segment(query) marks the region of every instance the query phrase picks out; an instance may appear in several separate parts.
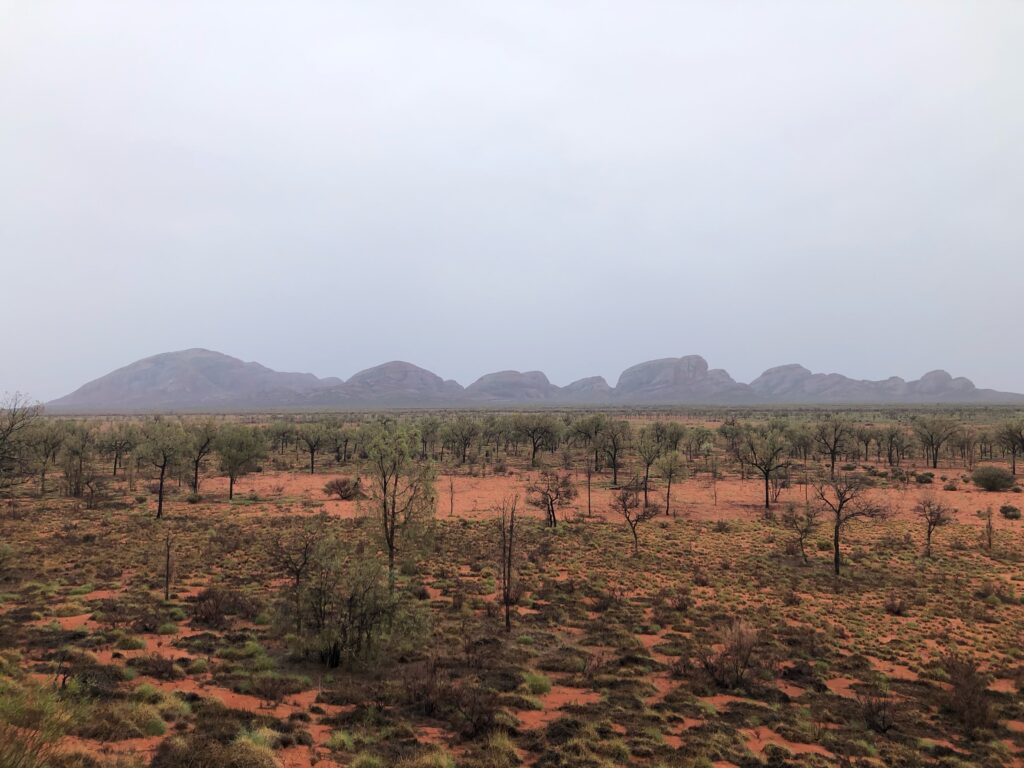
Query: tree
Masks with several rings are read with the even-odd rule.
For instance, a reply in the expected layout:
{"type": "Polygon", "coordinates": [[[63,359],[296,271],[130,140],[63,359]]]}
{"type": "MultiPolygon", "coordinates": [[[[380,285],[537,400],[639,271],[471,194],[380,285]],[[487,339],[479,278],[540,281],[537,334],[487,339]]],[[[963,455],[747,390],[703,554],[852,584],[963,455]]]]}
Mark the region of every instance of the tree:
{"type": "Polygon", "coordinates": [[[633,538],[633,557],[639,557],[638,528],[640,524],[653,518],[660,512],[656,505],[642,505],[638,493],[643,484],[638,478],[634,478],[631,482],[620,488],[613,498],[613,508],[627,523],[633,538]]]}
{"type": "Polygon", "coordinates": [[[841,565],[841,535],[846,526],[854,520],[862,518],[875,519],[887,514],[884,508],[871,502],[866,496],[868,487],[862,478],[852,475],[840,475],[835,478],[815,485],[816,495],[827,513],[831,515],[833,524],[833,565],[835,575],[839,576],[841,565]]]}
{"type": "Polygon", "coordinates": [[[743,432],[740,448],[744,463],[757,469],[763,475],[765,508],[770,511],[771,505],[770,486],[773,476],[789,465],[787,454],[789,447],[784,431],[773,425],[766,426],[747,426],[743,432]]]}
{"type": "Polygon", "coordinates": [[[571,428],[571,433],[580,443],[590,447],[593,453],[593,464],[595,473],[601,471],[600,457],[603,452],[600,437],[608,425],[608,418],[602,414],[593,414],[574,421],[571,428]]]}
{"type": "Polygon", "coordinates": [[[617,479],[622,453],[626,450],[632,435],[632,430],[628,421],[622,420],[618,420],[608,423],[600,435],[600,442],[602,450],[612,469],[613,474],[612,485],[617,487],[618,483],[617,479]]]}
{"type": "Polygon", "coordinates": [[[317,545],[323,539],[326,522],[326,515],[322,515],[314,520],[303,521],[297,530],[286,536],[278,534],[271,544],[271,558],[273,566],[278,570],[284,572],[291,581],[292,596],[295,614],[294,618],[297,636],[301,634],[303,613],[301,605],[303,581],[312,564],[317,545]]]}
{"type": "Polygon", "coordinates": [[[499,580],[506,632],[511,632],[511,608],[518,597],[518,582],[517,549],[518,519],[516,515],[518,496],[514,495],[503,499],[498,510],[499,536],[500,549],[499,580]]]}
{"type": "Polygon", "coordinates": [[[324,450],[329,441],[329,435],[328,431],[323,424],[317,423],[307,423],[300,426],[297,432],[297,436],[299,441],[309,455],[310,467],[310,474],[315,474],[315,465],[316,455],[324,450]]]}
{"type": "Polygon", "coordinates": [[[264,435],[255,428],[241,424],[229,423],[220,428],[214,440],[213,447],[219,458],[218,467],[229,479],[229,500],[233,500],[233,490],[237,479],[255,470],[259,462],[266,457],[268,448],[264,435]]]}
{"type": "Polygon", "coordinates": [[[555,417],[548,414],[521,414],[516,418],[515,427],[527,440],[531,447],[531,466],[537,466],[537,454],[542,449],[553,450],[557,447],[562,427],[560,423],[555,417]]]}
{"type": "Polygon", "coordinates": [[[39,495],[44,496],[46,492],[46,476],[49,466],[56,463],[59,454],[67,436],[67,430],[63,422],[52,420],[39,420],[31,429],[26,431],[26,437],[25,442],[35,459],[36,469],[39,475],[39,495]]]}
{"type": "Polygon", "coordinates": [[[844,418],[834,415],[830,415],[818,421],[814,427],[813,438],[824,454],[828,456],[830,464],[830,477],[834,478],[837,459],[846,442],[853,435],[852,425],[844,418]]]}
{"type": "Polygon", "coordinates": [[[527,486],[527,503],[531,506],[543,510],[546,514],[548,525],[553,528],[557,526],[557,510],[567,506],[578,496],[577,489],[570,476],[553,471],[543,471],[537,480],[527,486]]]}
{"type": "Polygon", "coordinates": [[[377,422],[368,432],[365,448],[368,456],[372,504],[379,515],[383,542],[387,552],[389,585],[393,591],[395,580],[395,559],[399,544],[399,539],[433,516],[435,504],[434,473],[428,465],[418,465],[413,461],[419,437],[391,419],[377,422]]]}
{"type": "Polygon", "coordinates": [[[5,398],[0,404],[0,491],[7,489],[19,481],[23,470],[24,448],[22,440],[26,432],[41,415],[41,406],[30,403],[24,395],[16,393],[5,398]]]}
{"type": "Polygon", "coordinates": [[[668,515],[671,507],[670,501],[672,485],[675,480],[685,478],[685,467],[681,456],[677,451],[673,450],[666,453],[659,458],[657,462],[656,468],[659,474],[666,484],[665,507],[665,514],[668,515]]]}
{"type": "Polygon", "coordinates": [[[100,436],[100,444],[101,450],[113,458],[112,476],[116,477],[118,468],[123,466],[123,459],[135,446],[138,441],[137,431],[131,423],[119,422],[100,436]]]}
{"type": "Polygon", "coordinates": [[[1024,454],[1024,419],[1013,419],[998,426],[995,436],[996,442],[1011,455],[1011,474],[1015,476],[1017,467],[1017,456],[1024,454]]]}
{"type": "Polygon", "coordinates": [[[144,424],[142,428],[139,456],[140,460],[156,468],[159,472],[157,520],[162,517],[164,500],[165,482],[169,470],[173,470],[184,458],[186,449],[186,436],[179,422],[167,420],[157,417],[144,424]]]}
{"type": "Polygon", "coordinates": [[[62,463],[66,494],[75,498],[82,498],[86,491],[87,481],[93,480],[90,467],[96,445],[96,432],[88,421],[66,423],[66,434],[63,442],[62,463]]]}
{"type": "Polygon", "coordinates": [[[469,449],[480,434],[480,425],[476,420],[461,413],[452,420],[446,423],[442,430],[442,440],[452,447],[453,452],[460,456],[460,463],[465,464],[469,449]]]}
{"type": "Polygon", "coordinates": [[[186,432],[185,452],[190,472],[190,486],[193,493],[198,495],[200,482],[200,473],[205,460],[214,450],[218,432],[217,425],[212,421],[208,420],[201,423],[188,426],[186,432]]]}
{"type": "Polygon", "coordinates": [[[920,442],[933,469],[937,468],[941,449],[949,441],[960,431],[960,425],[955,419],[945,416],[921,416],[915,420],[913,426],[914,432],[920,442]]]}
{"type": "Polygon", "coordinates": [[[649,497],[648,493],[649,485],[650,469],[662,454],[662,447],[651,428],[642,428],[636,443],[636,450],[644,469],[643,486],[644,507],[649,506],[649,497]]]}
{"type": "Polygon", "coordinates": [[[953,510],[933,498],[923,498],[915,505],[914,512],[926,525],[926,538],[925,557],[932,558],[932,540],[934,531],[938,528],[953,523],[953,510]]]}
{"type": "Polygon", "coordinates": [[[807,541],[819,527],[819,517],[820,509],[809,504],[799,511],[795,504],[788,504],[782,516],[782,524],[796,535],[798,547],[805,565],[809,563],[806,547],[807,541]]]}

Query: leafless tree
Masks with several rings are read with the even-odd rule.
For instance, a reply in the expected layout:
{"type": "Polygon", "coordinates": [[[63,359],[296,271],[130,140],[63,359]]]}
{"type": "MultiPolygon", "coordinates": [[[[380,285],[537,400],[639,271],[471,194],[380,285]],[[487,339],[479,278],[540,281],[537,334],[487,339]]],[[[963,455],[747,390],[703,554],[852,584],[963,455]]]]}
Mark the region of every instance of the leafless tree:
{"type": "Polygon", "coordinates": [[[297,635],[302,633],[302,614],[301,605],[303,581],[311,565],[318,543],[323,539],[326,520],[326,516],[322,515],[314,520],[304,521],[299,528],[287,535],[278,534],[271,543],[270,554],[273,567],[285,573],[291,580],[292,597],[295,605],[294,609],[297,635]]]}
{"type": "Polygon", "coordinates": [[[836,415],[830,415],[818,421],[814,427],[813,437],[815,442],[821,449],[824,454],[828,456],[830,464],[830,477],[834,479],[837,458],[847,441],[853,434],[852,426],[848,420],[836,415]]]}
{"type": "Polygon", "coordinates": [[[839,576],[841,567],[841,535],[847,525],[857,519],[875,519],[887,515],[887,509],[871,501],[867,496],[868,486],[861,477],[854,475],[838,475],[833,479],[815,485],[815,493],[827,513],[831,515],[833,526],[833,565],[835,574],[839,576]]]}
{"type": "Polygon", "coordinates": [[[19,482],[23,472],[24,448],[21,442],[25,432],[41,416],[41,406],[32,403],[22,394],[16,393],[5,398],[0,404],[0,492],[19,482]]]}
{"type": "Polygon", "coordinates": [[[741,451],[744,462],[758,470],[762,475],[764,482],[764,493],[765,509],[770,511],[771,505],[770,486],[772,478],[790,464],[787,453],[789,446],[784,432],[775,426],[769,425],[764,427],[747,426],[742,433],[741,451]]]}
{"type": "Polygon", "coordinates": [[[511,631],[511,609],[518,596],[518,569],[517,565],[518,545],[518,525],[517,510],[518,496],[514,495],[503,499],[499,508],[500,572],[500,585],[506,633],[511,631]]]}
{"type": "Polygon", "coordinates": [[[808,564],[809,560],[806,548],[807,541],[819,527],[820,509],[809,504],[800,509],[794,504],[788,504],[782,516],[782,524],[797,536],[797,542],[804,564],[808,564]]]}
{"type": "Polygon", "coordinates": [[[914,432],[920,442],[933,469],[937,468],[941,449],[944,445],[955,437],[960,430],[960,425],[953,417],[943,416],[921,416],[914,421],[914,432]]]}
{"type": "Polygon", "coordinates": [[[608,461],[613,471],[612,486],[618,486],[618,476],[622,455],[628,446],[632,432],[629,422],[624,420],[609,422],[602,431],[599,438],[602,450],[608,461]]]}
{"type": "Polygon", "coordinates": [[[537,480],[527,485],[527,503],[531,506],[543,510],[546,514],[548,524],[551,528],[557,526],[557,510],[566,507],[578,494],[577,488],[569,475],[551,471],[543,471],[537,480]]]}
{"type": "Polygon", "coordinates": [[[922,519],[926,527],[926,536],[925,557],[932,558],[932,540],[934,531],[940,527],[948,525],[953,522],[953,510],[940,502],[932,498],[925,498],[920,500],[914,508],[915,514],[922,519]]]}
{"type": "Polygon", "coordinates": [[[633,540],[633,557],[639,557],[638,529],[639,525],[657,516],[661,510],[655,505],[642,504],[640,498],[640,490],[643,484],[639,478],[634,477],[631,481],[618,490],[613,499],[613,508],[626,522],[630,530],[633,540]]]}

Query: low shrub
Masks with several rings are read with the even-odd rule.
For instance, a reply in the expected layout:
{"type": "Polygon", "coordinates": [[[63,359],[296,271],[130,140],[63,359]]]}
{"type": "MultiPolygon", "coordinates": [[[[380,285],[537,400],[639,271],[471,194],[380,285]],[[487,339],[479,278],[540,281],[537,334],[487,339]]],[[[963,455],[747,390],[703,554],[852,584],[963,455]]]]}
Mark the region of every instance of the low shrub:
{"type": "Polygon", "coordinates": [[[1000,514],[1006,519],[1013,520],[1017,520],[1021,519],[1021,509],[1011,504],[1005,504],[1000,507],[1000,514]]]}
{"type": "Polygon", "coordinates": [[[1002,467],[990,466],[983,466],[976,469],[972,474],[972,479],[974,484],[986,491],[993,492],[1009,490],[1014,484],[1015,480],[1010,471],[1002,467]]]}
{"type": "Polygon", "coordinates": [[[324,485],[323,490],[326,496],[337,496],[339,499],[348,501],[352,500],[365,499],[366,495],[363,491],[360,478],[358,476],[353,479],[344,477],[331,480],[324,485]]]}

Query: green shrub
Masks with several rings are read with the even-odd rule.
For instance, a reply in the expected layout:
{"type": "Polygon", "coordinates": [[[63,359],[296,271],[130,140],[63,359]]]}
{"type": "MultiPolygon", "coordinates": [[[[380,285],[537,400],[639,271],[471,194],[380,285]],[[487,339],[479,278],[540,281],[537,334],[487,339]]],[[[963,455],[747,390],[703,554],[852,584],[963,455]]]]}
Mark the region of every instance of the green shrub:
{"type": "Polygon", "coordinates": [[[974,484],[986,491],[992,492],[1009,490],[1014,484],[1014,478],[1010,471],[1004,468],[989,465],[977,468],[972,474],[972,479],[974,484]]]}
{"type": "Polygon", "coordinates": [[[542,695],[550,692],[552,685],[550,679],[544,675],[539,673],[529,672],[524,675],[524,681],[531,694],[536,695],[542,695]]]}
{"type": "Polygon", "coordinates": [[[1021,510],[1016,506],[1008,504],[1005,504],[1001,506],[999,511],[1004,518],[1012,520],[1016,520],[1021,519],[1021,510]]]}

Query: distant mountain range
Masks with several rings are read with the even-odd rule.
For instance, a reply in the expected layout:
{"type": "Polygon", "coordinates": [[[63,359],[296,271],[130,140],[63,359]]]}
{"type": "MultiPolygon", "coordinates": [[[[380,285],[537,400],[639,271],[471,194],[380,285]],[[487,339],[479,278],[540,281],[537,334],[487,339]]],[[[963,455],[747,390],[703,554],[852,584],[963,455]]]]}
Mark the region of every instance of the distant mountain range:
{"type": "Polygon", "coordinates": [[[703,358],[695,355],[642,362],[625,370],[613,388],[600,375],[582,379],[559,388],[540,371],[503,371],[487,374],[466,387],[410,363],[394,361],[359,372],[346,381],[334,377],[322,379],[307,373],[285,373],[202,348],[150,356],[107,374],[46,405],[49,410],[63,412],[215,411],[289,409],[362,409],[400,407],[466,407],[548,405],[740,405],[769,404],[918,404],[943,403],[1024,404],[1024,395],[977,388],[970,380],[937,369],[912,382],[895,377],[880,381],[858,380],[838,374],[819,374],[795,364],[771,368],[748,384],[736,382],[725,370],[711,369],[703,358]]]}

